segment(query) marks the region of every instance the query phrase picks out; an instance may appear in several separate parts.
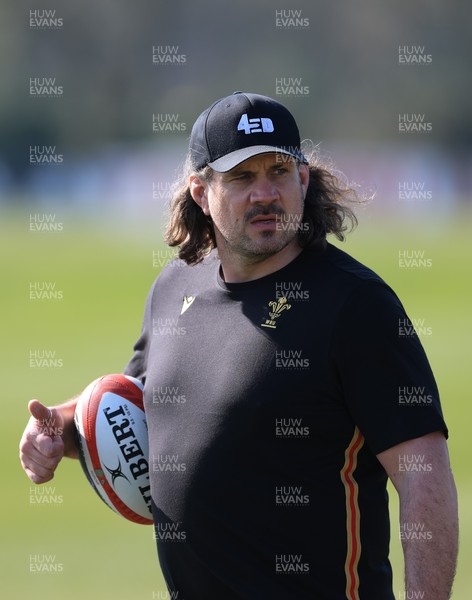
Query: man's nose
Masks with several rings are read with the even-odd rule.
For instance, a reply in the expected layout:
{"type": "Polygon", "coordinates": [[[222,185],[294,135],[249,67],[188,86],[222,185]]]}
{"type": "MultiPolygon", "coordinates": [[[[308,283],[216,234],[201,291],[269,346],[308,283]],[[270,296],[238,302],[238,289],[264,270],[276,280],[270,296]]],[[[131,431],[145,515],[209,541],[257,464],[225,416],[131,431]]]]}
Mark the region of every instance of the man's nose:
{"type": "Polygon", "coordinates": [[[260,177],[255,180],[250,192],[250,201],[253,203],[270,203],[277,199],[279,195],[276,187],[272,181],[268,178],[264,176],[265,177],[260,177]]]}

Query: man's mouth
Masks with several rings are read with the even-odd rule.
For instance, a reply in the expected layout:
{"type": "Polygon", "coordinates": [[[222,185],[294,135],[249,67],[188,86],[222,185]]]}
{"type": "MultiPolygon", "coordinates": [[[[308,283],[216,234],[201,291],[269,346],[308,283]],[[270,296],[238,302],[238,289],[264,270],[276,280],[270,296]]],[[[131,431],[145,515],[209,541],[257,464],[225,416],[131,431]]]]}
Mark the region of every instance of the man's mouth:
{"type": "Polygon", "coordinates": [[[258,230],[273,231],[277,230],[277,223],[278,219],[277,214],[273,213],[271,214],[260,214],[256,216],[250,220],[250,225],[258,230]]]}
{"type": "Polygon", "coordinates": [[[269,223],[276,222],[277,220],[277,216],[276,214],[272,214],[264,215],[261,214],[253,218],[250,222],[251,224],[260,223],[269,223]]]}

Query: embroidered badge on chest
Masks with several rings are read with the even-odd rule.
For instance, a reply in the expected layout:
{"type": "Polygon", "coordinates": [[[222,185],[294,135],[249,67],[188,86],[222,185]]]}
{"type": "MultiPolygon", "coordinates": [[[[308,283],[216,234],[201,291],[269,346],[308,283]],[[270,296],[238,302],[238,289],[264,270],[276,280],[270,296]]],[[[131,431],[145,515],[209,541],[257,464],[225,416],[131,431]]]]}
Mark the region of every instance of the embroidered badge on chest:
{"type": "Polygon", "coordinates": [[[262,328],[263,327],[271,328],[275,329],[277,325],[278,320],[283,313],[283,311],[290,310],[292,305],[288,303],[286,297],[282,297],[275,301],[270,301],[268,304],[271,310],[269,312],[269,319],[265,319],[265,322],[261,323],[262,328]]]}

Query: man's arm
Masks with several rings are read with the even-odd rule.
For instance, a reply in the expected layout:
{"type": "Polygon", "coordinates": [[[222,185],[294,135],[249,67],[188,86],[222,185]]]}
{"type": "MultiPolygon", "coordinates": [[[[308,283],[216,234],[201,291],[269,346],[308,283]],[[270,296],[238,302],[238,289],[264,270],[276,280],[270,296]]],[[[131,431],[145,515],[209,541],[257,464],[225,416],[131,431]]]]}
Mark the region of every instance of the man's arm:
{"type": "Polygon", "coordinates": [[[78,458],[78,450],[75,435],[75,429],[73,419],[78,396],[61,405],[48,408],[37,400],[31,400],[28,406],[31,416],[21,439],[19,448],[20,452],[20,459],[22,466],[31,481],[38,484],[47,482],[54,477],[54,472],[63,457],[78,458]]]}
{"type": "Polygon", "coordinates": [[[377,455],[398,493],[400,501],[400,532],[405,560],[406,597],[416,597],[415,593],[425,600],[449,600],[455,572],[458,547],[458,512],[456,488],[450,466],[446,441],[443,433],[435,432],[397,445],[377,455]]]}

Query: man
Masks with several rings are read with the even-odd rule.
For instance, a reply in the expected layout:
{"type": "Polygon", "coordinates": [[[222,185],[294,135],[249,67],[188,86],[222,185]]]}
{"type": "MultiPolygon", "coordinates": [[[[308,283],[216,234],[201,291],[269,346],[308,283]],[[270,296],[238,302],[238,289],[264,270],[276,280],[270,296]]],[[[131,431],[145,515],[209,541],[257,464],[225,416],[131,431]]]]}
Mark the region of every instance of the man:
{"type": "MultiPolygon", "coordinates": [[[[150,475],[159,559],[169,589],[178,599],[238,599],[393,600],[391,570],[388,559],[389,523],[386,484],[389,476],[400,497],[400,528],[406,563],[406,597],[442,600],[449,598],[457,551],[457,499],[445,439],[447,434],[434,378],[416,333],[402,336],[399,327],[408,318],[396,295],[377,275],[325,240],[329,232],[342,239],[346,219],[355,217],[341,202],[348,193],[332,174],[306,159],[301,152],[298,128],[289,110],[268,97],[238,92],[216,102],[198,118],[192,130],[186,173],[173,198],[166,242],[179,248],[179,259],[166,266],[151,289],[146,306],[142,332],[125,372],[145,381],[145,402],[150,438],[150,475]],[[415,406],[405,405],[403,390],[422,389],[422,397],[415,406]],[[170,542],[158,534],[166,523],[182,534],[170,542]],[[161,402],[161,391],[171,389],[176,401],[161,402]],[[422,470],[405,468],[419,460],[422,470]],[[173,468],[158,468],[167,461],[173,468]]],[[[32,417],[21,442],[22,463],[29,477],[38,484],[50,479],[62,455],[75,456],[72,419],[75,400],[50,410],[37,401],[29,403],[32,417]],[[63,434],[49,437],[39,421],[52,415],[63,434]]]]}

